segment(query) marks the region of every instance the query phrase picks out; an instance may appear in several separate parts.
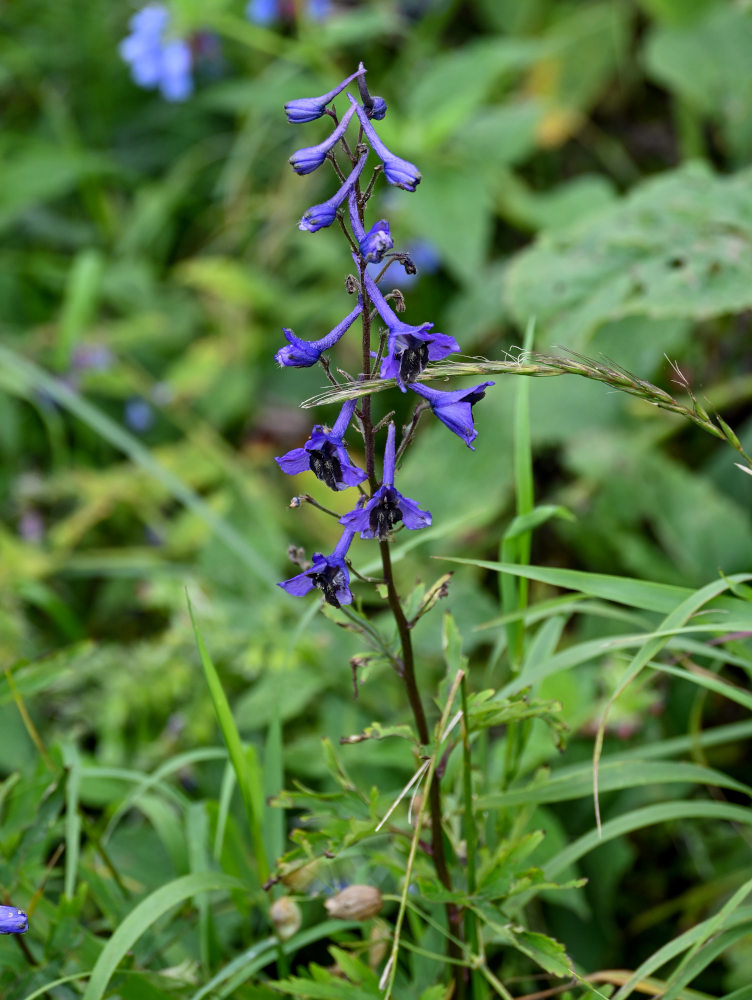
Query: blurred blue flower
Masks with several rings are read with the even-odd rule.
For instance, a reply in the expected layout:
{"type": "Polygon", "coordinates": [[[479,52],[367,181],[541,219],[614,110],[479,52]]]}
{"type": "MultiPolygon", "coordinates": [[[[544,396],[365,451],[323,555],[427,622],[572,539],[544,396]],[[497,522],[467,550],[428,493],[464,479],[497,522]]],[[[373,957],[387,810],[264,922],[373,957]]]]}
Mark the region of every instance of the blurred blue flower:
{"type": "Polygon", "coordinates": [[[134,397],[126,402],[125,406],[124,417],[125,424],[132,430],[137,433],[143,433],[149,430],[153,424],[154,420],[154,412],[150,404],[140,397],[134,397]]]}
{"type": "Polygon", "coordinates": [[[322,425],[314,425],[309,439],[302,448],[293,449],[275,460],[284,472],[291,475],[297,474],[310,470],[331,489],[339,491],[358,484],[367,478],[366,473],[350,462],[343,438],[351,419],[358,400],[353,399],[345,403],[331,431],[327,431],[322,425]]]}
{"type": "Polygon", "coordinates": [[[441,264],[441,257],[434,244],[424,240],[416,243],[408,247],[407,254],[416,270],[405,270],[404,274],[399,281],[401,287],[406,288],[411,286],[418,281],[421,273],[435,274],[441,264]]]}
{"type": "Polygon", "coordinates": [[[468,390],[459,390],[451,392],[438,391],[417,383],[410,383],[409,388],[427,400],[435,416],[464,441],[471,450],[475,450],[472,443],[477,436],[472,417],[472,407],[484,397],[486,389],[495,383],[489,380],[468,390]]]}
{"type": "Polygon", "coordinates": [[[314,553],[311,567],[302,573],[277,585],[293,596],[303,596],[316,587],[321,590],[326,602],[336,608],[352,603],[352,594],[349,588],[349,573],[344,560],[355,533],[345,529],[331,556],[325,556],[320,553],[314,553]]]}
{"type": "Polygon", "coordinates": [[[357,306],[324,337],[316,341],[307,341],[296,337],[290,329],[283,328],[283,332],[289,344],[276,352],[275,359],[280,367],[310,367],[317,363],[323,352],[334,346],[349,328],[362,311],[362,299],[359,298],[357,306]]]}
{"type": "Polygon", "coordinates": [[[356,72],[344,79],[339,85],[320,97],[294,99],[284,105],[285,112],[290,123],[298,124],[310,122],[322,116],[328,104],[357,77],[366,72],[364,68],[359,68],[356,72]]]}
{"type": "Polygon", "coordinates": [[[0,934],[24,934],[28,929],[28,916],[24,911],[12,906],[0,905],[0,934]]]}
{"type": "Polygon", "coordinates": [[[279,12],[279,5],[278,0],[249,0],[246,6],[245,11],[246,18],[250,21],[257,24],[265,26],[271,24],[277,19],[279,12]]]}
{"type": "Polygon", "coordinates": [[[315,232],[332,224],[336,218],[338,209],[354,186],[362,171],[368,155],[367,150],[361,154],[357,164],[335,195],[327,201],[321,204],[313,206],[307,210],[301,218],[298,228],[304,231],[315,232]]]}
{"type": "MultiPolygon", "coordinates": [[[[294,17],[295,9],[294,4],[280,0],[249,0],[245,9],[246,18],[252,22],[264,26],[271,25],[276,21],[284,18],[290,20],[294,17]]],[[[331,0],[308,0],[306,11],[311,20],[322,21],[331,13],[332,5],[331,0]]]]}
{"type": "Polygon", "coordinates": [[[431,525],[432,519],[430,512],[421,510],[414,501],[401,495],[394,487],[395,461],[395,424],[390,422],[384,460],[382,484],[365,505],[341,517],[339,522],[351,530],[360,532],[361,538],[366,539],[376,538],[382,541],[387,538],[397,523],[402,522],[407,529],[415,530],[431,525]]]}
{"type": "Polygon", "coordinates": [[[147,89],[157,88],[168,101],[183,101],[193,92],[193,83],[191,74],[192,56],[189,44],[184,39],[167,37],[170,21],[170,13],[163,4],[149,4],[133,15],[129,23],[131,33],[119,44],[119,52],[122,58],[131,67],[131,76],[136,84],[147,89]]]}

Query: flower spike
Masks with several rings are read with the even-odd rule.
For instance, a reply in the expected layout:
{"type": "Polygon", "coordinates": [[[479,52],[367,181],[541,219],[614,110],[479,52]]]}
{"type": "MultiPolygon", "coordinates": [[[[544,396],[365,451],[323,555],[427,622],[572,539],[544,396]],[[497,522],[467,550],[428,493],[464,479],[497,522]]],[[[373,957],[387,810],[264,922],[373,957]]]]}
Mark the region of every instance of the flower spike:
{"type": "Polygon", "coordinates": [[[320,97],[296,99],[286,103],[284,107],[288,121],[295,124],[310,122],[322,116],[328,104],[348,85],[360,76],[366,73],[366,69],[361,66],[357,71],[348,77],[332,90],[320,97]]]}
{"type": "Polygon", "coordinates": [[[459,390],[451,392],[442,392],[417,383],[409,383],[409,388],[427,400],[435,416],[464,441],[471,450],[475,450],[472,443],[478,435],[474,427],[472,413],[472,407],[484,397],[486,389],[495,383],[489,380],[468,390],[459,390]]]}
{"type": "Polygon", "coordinates": [[[349,586],[349,574],[345,561],[345,557],[354,536],[354,532],[346,529],[343,533],[331,556],[325,556],[320,553],[314,553],[311,568],[277,585],[293,596],[303,596],[316,587],[323,592],[324,600],[335,608],[352,603],[353,598],[349,586]]]}
{"type": "Polygon", "coordinates": [[[394,487],[395,459],[395,425],[390,421],[384,461],[383,481],[381,486],[364,506],[353,511],[340,518],[340,523],[354,531],[359,531],[363,539],[378,538],[381,542],[387,538],[397,523],[402,522],[409,530],[416,530],[431,525],[432,519],[430,512],[421,510],[414,501],[401,495],[394,487]]]}
{"type": "Polygon", "coordinates": [[[355,111],[352,106],[345,114],[339,124],[328,138],[319,144],[298,150],[290,157],[289,161],[296,173],[300,175],[311,173],[323,164],[329,152],[343,136],[355,111]]]}
{"type": "Polygon", "coordinates": [[[345,403],[333,428],[329,431],[321,425],[315,425],[309,439],[302,448],[293,449],[275,460],[284,472],[291,475],[298,474],[310,470],[331,489],[339,491],[358,484],[367,478],[366,473],[350,462],[343,438],[351,420],[357,402],[354,398],[345,403]]]}
{"type": "Polygon", "coordinates": [[[289,344],[276,352],[275,359],[280,367],[310,367],[316,364],[324,352],[336,344],[360,314],[363,306],[362,300],[359,295],[357,306],[336,326],[324,337],[316,341],[307,341],[296,337],[290,329],[283,328],[284,335],[289,344]]]}
{"type": "Polygon", "coordinates": [[[388,346],[386,354],[382,361],[380,373],[382,378],[395,378],[401,391],[406,392],[405,384],[414,380],[423,370],[429,361],[441,360],[450,354],[460,350],[459,344],[453,337],[440,333],[430,333],[433,327],[433,323],[425,323],[419,326],[412,326],[401,321],[391,308],[371,277],[367,274],[365,278],[366,289],[380,316],[388,328],[388,346]]]}
{"type": "Polygon", "coordinates": [[[315,232],[332,224],[336,217],[338,209],[356,183],[364,167],[368,153],[366,149],[361,155],[357,164],[339,190],[334,196],[324,203],[309,208],[301,218],[298,228],[303,231],[315,232]]]}
{"type": "Polygon", "coordinates": [[[415,190],[421,179],[421,174],[415,165],[392,154],[379,138],[370,122],[366,112],[355,100],[352,96],[348,95],[352,103],[356,105],[356,112],[364,132],[371,146],[384,165],[384,173],[388,182],[410,192],[415,190]]]}

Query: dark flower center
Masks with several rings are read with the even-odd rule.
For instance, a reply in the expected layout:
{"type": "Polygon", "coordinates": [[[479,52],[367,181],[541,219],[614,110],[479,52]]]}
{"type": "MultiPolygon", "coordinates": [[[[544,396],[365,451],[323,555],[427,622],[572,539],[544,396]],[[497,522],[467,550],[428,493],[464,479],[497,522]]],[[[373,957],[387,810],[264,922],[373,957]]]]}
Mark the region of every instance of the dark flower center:
{"type": "Polygon", "coordinates": [[[332,490],[337,490],[342,478],[342,467],[335,446],[327,440],[320,449],[314,449],[309,452],[309,465],[312,472],[332,490]]]}
{"type": "Polygon", "coordinates": [[[327,566],[323,572],[317,573],[309,573],[308,575],[316,587],[322,591],[325,601],[337,609],[341,606],[337,596],[337,591],[346,585],[344,573],[342,568],[338,566],[327,566]]]}
{"type": "Polygon", "coordinates": [[[396,491],[388,489],[375,506],[371,509],[369,517],[369,528],[380,541],[386,539],[394,526],[403,519],[396,491]]]}
{"type": "Polygon", "coordinates": [[[400,375],[403,381],[414,381],[428,363],[428,342],[411,337],[400,356],[400,375]]]}

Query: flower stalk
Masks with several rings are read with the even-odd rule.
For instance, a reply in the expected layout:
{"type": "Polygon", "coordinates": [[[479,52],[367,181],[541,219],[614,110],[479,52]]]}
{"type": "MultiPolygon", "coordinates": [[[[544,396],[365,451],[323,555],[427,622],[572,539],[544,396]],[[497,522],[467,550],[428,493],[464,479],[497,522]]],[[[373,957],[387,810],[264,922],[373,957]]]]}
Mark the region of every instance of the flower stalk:
{"type": "MultiPolygon", "coordinates": [[[[345,530],[330,556],[315,552],[310,566],[279,585],[292,596],[303,596],[317,588],[326,603],[343,612],[350,623],[359,621],[356,599],[350,588],[350,547],[355,534],[378,543],[382,567],[382,586],[395,624],[398,643],[385,641],[389,661],[401,679],[414,722],[420,753],[434,760],[427,783],[427,807],[430,817],[431,843],[422,845],[444,890],[453,890],[444,832],[440,778],[444,765],[436,766],[437,747],[432,744],[432,730],[423,702],[411,631],[394,574],[391,556],[392,536],[398,529],[419,530],[433,523],[431,513],[400,492],[397,483],[399,466],[414,438],[420,412],[429,411],[470,446],[477,436],[471,411],[492,382],[450,392],[437,391],[421,384],[426,366],[459,351],[460,346],[451,335],[433,332],[433,323],[408,324],[396,315],[406,309],[402,294],[396,289],[386,295],[377,287],[381,276],[395,259],[411,274],[416,268],[404,251],[393,251],[394,241],[386,218],[366,225],[366,208],[378,178],[412,193],[422,178],[416,166],[392,153],[379,138],[373,125],[386,115],[386,101],[369,93],[362,64],[358,71],[323,97],[287,102],[288,120],[302,122],[322,117],[335,127],[320,143],[299,149],[289,160],[298,175],[306,175],[329,161],[340,189],[328,200],[307,210],[298,227],[313,233],[337,220],[347,242],[347,251],[357,266],[357,276],[347,276],[346,291],[358,295],[358,305],[324,337],[304,341],[285,329],[287,344],[276,353],[283,368],[308,367],[319,362],[333,383],[328,354],[360,317],[360,371],[332,389],[345,402],[331,430],[316,424],[307,443],[276,459],[281,470],[290,475],[310,471],[333,491],[357,487],[355,506],[338,520],[345,530]],[[395,385],[415,409],[397,444],[398,424],[392,419],[393,410],[376,415],[371,391],[359,391],[376,383],[395,385]],[[344,437],[352,420],[356,418],[363,438],[364,470],[350,460],[344,437]],[[361,101],[348,92],[349,109],[341,119],[327,104],[355,80],[361,101]],[[370,149],[381,160],[368,181],[363,175],[370,149]],[[348,144],[346,135],[349,123],[360,126],[354,147],[348,144]]],[[[462,916],[454,903],[446,903],[447,953],[453,968],[455,998],[462,1000],[465,988],[461,961],[462,916]]],[[[364,622],[359,631],[371,636],[371,623],[364,622]]],[[[352,568],[353,577],[359,585],[365,579],[352,568]]]]}

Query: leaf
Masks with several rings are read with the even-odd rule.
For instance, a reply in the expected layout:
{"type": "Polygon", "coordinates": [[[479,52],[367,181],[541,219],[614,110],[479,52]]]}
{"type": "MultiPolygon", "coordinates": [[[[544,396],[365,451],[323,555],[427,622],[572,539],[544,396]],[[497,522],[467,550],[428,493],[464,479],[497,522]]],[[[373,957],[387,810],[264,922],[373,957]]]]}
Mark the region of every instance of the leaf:
{"type": "Polygon", "coordinates": [[[567,955],[564,946],[557,941],[543,934],[529,931],[519,928],[513,928],[513,943],[516,948],[533,959],[542,968],[547,972],[560,977],[572,976],[573,972],[572,962],[567,955]]]}
{"type": "Polygon", "coordinates": [[[262,831],[264,804],[262,779],[253,746],[243,747],[229,704],[218,674],[204,644],[193,615],[191,603],[188,598],[188,607],[200,656],[214,708],[238,783],[246,813],[260,882],[266,882],[269,872],[262,831]]]}
{"type": "Polygon", "coordinates": [[[629,196],[580,224],[540,237],[532,247],[517,255],[506,274],[505,299],[521,327],[534,315],[544,341],[580,349],[603,323],[625,316],[684,317],[700,320],[744,310],[752,306],[752,286],[747,279],[752,263],[752,174],[748,170],[729,177],[718,176],[696,163],[639,184],[629,196]]]}
{"type": "Polygon", "coordinates": [[[644,51],[645,64],[649,75],[655,80],[674,91],[704,116],[720,122],[729,151],[743,163],[752,149],[752,131],[748,111],[752,98],[752,67],[749,56],[752,39],[752,17],[748,8],[721,4],[709,10],[706,16],[689,24],[656,26],[650,33],[644,51]]]}
{"type": "Polygon", "coordinates": [[[211,872],[201,872],[184,876],[162,886],[144,899],[127,915],[105,945],[96,962],[83,995],[83,1000],[101,1000],[111,978],[119,964],[138,939],[164,914],[185,900],[199,893],[217,891],[247,891],[247,887],[237,879],[223,873],[211,872]]]}

